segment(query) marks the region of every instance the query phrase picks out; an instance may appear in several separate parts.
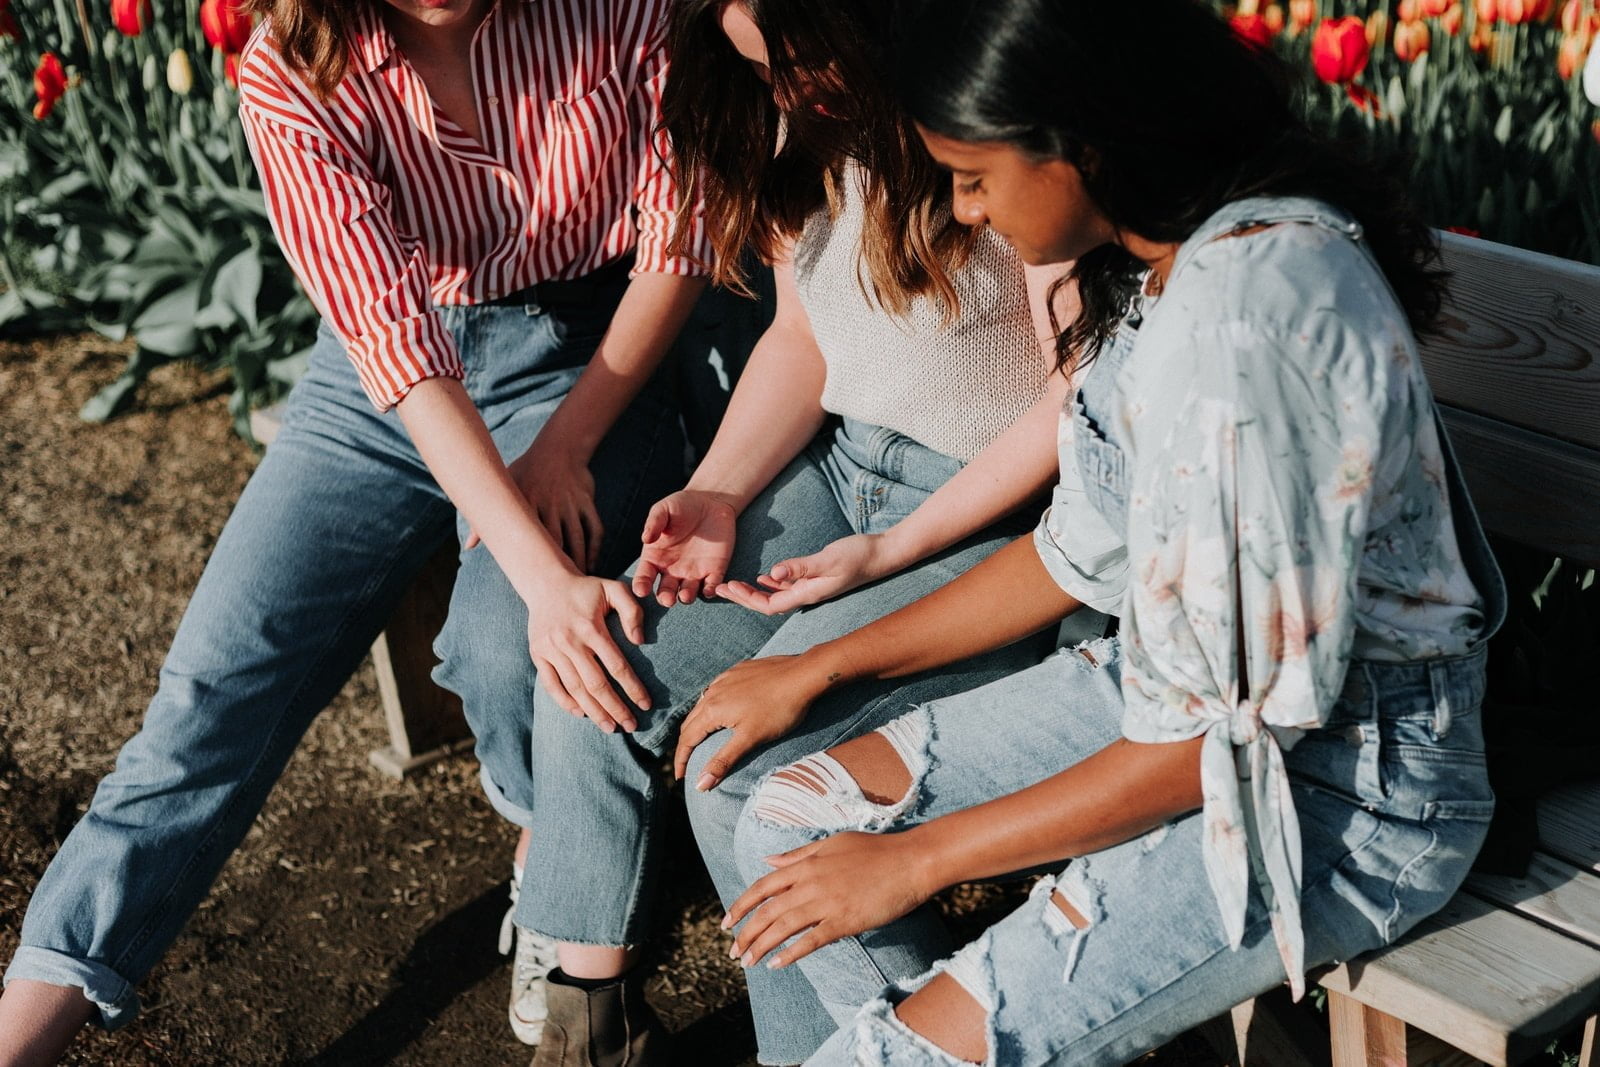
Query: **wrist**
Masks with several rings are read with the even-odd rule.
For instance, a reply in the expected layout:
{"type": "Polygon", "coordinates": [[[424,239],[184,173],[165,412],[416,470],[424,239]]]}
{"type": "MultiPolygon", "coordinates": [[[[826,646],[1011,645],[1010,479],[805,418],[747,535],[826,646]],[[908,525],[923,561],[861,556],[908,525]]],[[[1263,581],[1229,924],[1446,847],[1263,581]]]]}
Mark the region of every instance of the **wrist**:
{"type": "Polygon", "coordinates": [[[903,866],[909,883],[923,900],[930,899],[945,888],[960,881],[960,877],[949,874],[951,869],[937,821],[919,824],[892,836],[900,839],[905,856],[903,866]]]}
{"type": "Polygon", "coordinates": [[[880,534],[867,535],[876,538],[875,551],[873,555],[875,577],[881,577],[901,571],[920,561],[927,554],[916,543],[910,531],[910,519],[899,523],[880,534]]]}
{"type": "Polygon", "coordinates": [[[859,680],[865,675],[854,659],[847,644],[847,637],[823,643],[802,654],[801,659],[806,665],[806,682],[813,687],[811,698],[816,699],[835,689],[859,680]]]}
{"type": "Polygon", "coordinates": [[[692,478],[685,488],[685,492],[692,492],[708,498],[714,502],[729,509],[734,517],[738,517],[748,505],[754,494],[744,492],[737,488],[699,483],[692,478]]]}

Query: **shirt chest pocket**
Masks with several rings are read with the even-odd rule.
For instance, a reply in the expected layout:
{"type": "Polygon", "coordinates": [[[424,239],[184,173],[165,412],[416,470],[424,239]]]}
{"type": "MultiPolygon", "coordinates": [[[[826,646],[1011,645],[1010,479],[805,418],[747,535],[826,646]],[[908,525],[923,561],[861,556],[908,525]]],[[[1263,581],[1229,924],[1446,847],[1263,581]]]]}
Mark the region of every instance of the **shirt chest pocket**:
{"type": "Polygon", "coordinates": [[[588,92],[574,99],[550,101],[542,154],[541,182],[549,202],[549,218],[564,219],[587,197],[611,165],[628,128],[628,93],[622,70],[618,69],[610,72],[588,92]]]}
{"type": "Polygon", "coordinates": [[[1074,450],[1085,495],[1111,528],[1118,531],[1126,529],[1126,509],[1127,491],[1124,453],[1121,448],[1106,437],[1099,423],[1085,410],[1081,393],[1073,403],[1074,450]]]}

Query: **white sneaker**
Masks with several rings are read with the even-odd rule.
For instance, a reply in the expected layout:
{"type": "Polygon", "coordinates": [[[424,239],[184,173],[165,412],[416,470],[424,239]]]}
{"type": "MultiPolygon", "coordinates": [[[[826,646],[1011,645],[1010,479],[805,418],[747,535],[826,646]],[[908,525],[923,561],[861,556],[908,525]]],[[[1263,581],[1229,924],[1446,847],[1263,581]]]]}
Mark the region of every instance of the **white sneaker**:
{"type": "Polygon", "coordinates": [[[502,955],[513,954],[513,966],[508,1018],[511,1028],[519,1041],[530,1046],[539,1044],[547,1015],[545,976],[557,965],[556,944],[553,940],[515,925],[513,919],[520,886],[514,878],[510,884],[511,905],[503,920],[499,937],[499,950],[502,955]]]}

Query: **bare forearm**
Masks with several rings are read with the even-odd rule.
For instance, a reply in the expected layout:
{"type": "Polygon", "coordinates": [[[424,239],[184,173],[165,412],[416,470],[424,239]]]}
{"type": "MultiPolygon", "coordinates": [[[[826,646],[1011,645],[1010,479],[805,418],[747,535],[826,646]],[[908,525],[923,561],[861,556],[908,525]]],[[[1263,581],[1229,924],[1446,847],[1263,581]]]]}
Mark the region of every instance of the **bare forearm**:
{"type": "Polygon", "coordinates": [[[768,330],[753,350],[711,448],[690,479],[689,488],[718,494],[741,512],[804,447],[818,432],[826,418],[820,402],[826,369],[809,333],[778,324],[768,330]]]}
{"type": "Polygon", "coordinates": [[[598,348],[571,390],[540,432],[540,438],[556,441],[587,460],[660,363],[692,311],[705,286],[705,279],[662,274],[640,274],[631,281],[598,348]]]}
{"type": "MultiPolygon", "coordinates": [[[[928,822],[906,832],[918,838],[912,852],[920,858],[919,882],[930,893],[961,882],[994,877],[1083,855],[1126,841],[1201,806],[1200,738],[1187,741],[1149,744],[1120,739],[1077,765],[1023,790],[928,822]]],[[[1062,715],[1072,715],[1071,707],[1063,705],[1062,715]]]]}
{"type": "Polygon", "coordinates": [[[552,540],[538,520],[533,507],[514,483],[483,421],[459,381],[437,377],[420,383],[398,405],[399,416],[441,488],[478,534],[524,600],[534,599],[539,579],[561,574],[578,575],[577,569],[552,540]]]}
{"type": "Polygon", "coordinates": [[[863,678],[890,679],[950,664],[1004,646],[1054,624],[1082,605],[1062,591],[1045,569],[1029,536],[1006,546],[959,577],[921,599],[852,633],[818,646],[805,654],[830,688],[863,678]]]}
{"type": "Polygon", "coordinates": [[[883,535],[884,551],[896,571],[932,556],[1011,513],[1042,494],[1054,483],[1058,474],[1057,428],[1068,382],[1060,375],[1052,375],[1047,393],[967,465],[910,514],[883,535]]]}

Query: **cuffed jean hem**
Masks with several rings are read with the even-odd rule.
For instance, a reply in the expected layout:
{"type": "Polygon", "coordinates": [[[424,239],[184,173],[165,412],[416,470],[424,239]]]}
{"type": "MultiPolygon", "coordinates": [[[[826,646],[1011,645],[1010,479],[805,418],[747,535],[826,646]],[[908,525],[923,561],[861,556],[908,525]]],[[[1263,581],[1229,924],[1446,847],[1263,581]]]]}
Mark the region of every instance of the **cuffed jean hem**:
{"type": "Polygon", "coordinates": [[[510,802],[492,779],[487,765],[480,764],[480,784],[492,809],[504,818],[522,829],[530,829],[533,825],[533,813],[510,802]]]}
{"type": "Polygon", "coordinates": [[[97,1006],[99,1024],[107,1030],[115,1030],[133,1020],[140,1010],[140,1003],[133,984],[103,964],[75,958],[55,950],[23,945],[18,948],[4,976],[6,986],[19,979],[81,989],[87,999],[97,1006]]]}

